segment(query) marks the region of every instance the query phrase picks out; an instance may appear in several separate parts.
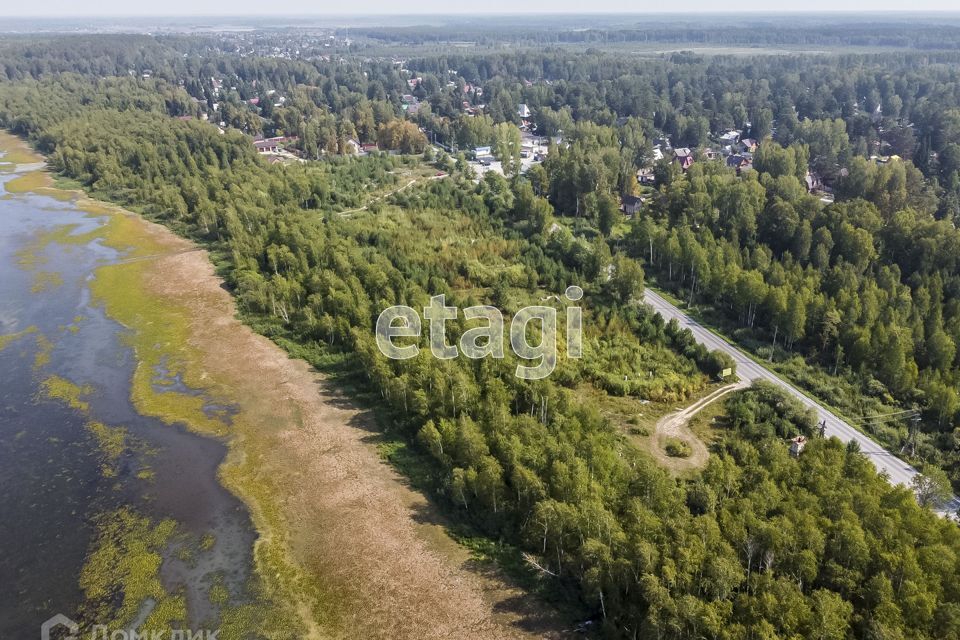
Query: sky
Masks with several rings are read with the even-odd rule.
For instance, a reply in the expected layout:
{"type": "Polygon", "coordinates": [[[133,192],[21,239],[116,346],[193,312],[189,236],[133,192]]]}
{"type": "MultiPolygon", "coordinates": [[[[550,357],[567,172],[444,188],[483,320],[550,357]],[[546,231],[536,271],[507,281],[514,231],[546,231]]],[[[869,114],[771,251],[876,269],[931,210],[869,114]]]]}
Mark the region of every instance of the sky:
{"type": "Polygon", "coordinates": [[[279,15],[408,14],[551,13],[612,13],[743,13],[752,11],[802,13],[814,12],[941,11],[958,11],[957,0],[912,0],[906,3],[901,0],[805,0],[801,3],[781,0],[742,0],[725,4],[712,0],[688,0],[665,3],[659,0],[591,0],[588,4],[582,0],[529,0],[519,3],[514,0],[470,0],[459,2],[447,0],[417,0],[405,3],[394,0],[355,0],[345,3],[311,0],[145,0],[136,3],[125,0],[44,0],[38,3],[0,0],[0,17],[191,16],[216,16],[279,15]]]}

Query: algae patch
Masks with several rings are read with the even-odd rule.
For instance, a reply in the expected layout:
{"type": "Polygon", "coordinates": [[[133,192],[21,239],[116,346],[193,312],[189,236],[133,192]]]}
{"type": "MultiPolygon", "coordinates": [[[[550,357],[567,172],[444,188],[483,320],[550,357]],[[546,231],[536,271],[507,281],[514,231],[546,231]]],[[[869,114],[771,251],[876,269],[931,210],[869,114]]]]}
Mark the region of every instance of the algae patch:
{"type": "Polygon", "coordinates": [[[37,327],[31,326],[22,331],[10,334],[0,335],[0,351],[3,351],[4,349],[15,341],[30,334],[37,332],[37,327]]]}
{"type": "Polygon", "coordinates": [[[58,272],[40,271],[35,274],[33,283],[31,289],[31,293],[41,293],[58,288],[63,285],[63,278],[58,272]]]}
{"type": "Polygon", "coordinates": [[[54,345],[46,336],[39,332],[36,337],[37,347],[37,351],[34,358],[34,369],[40,369],[46,366],[51,361],[51,355],[54,345]]]}
{"type": "Polygon", "coordinates": [[[111,427],[97,421],[88,421],[85,426],[97,442],[98,447],[106,460],[100,469],[105,477],[114,477],[118,476],[117,464],[122,454],[126,451],[128,436],[126,429],[119,427],[111,427]]]}
{"type": "Polygon", "coordinates": [[[80,386],[66,379],[56,375],[51,375],[44,380],[41,384],[41,388],[43,393],[47,398],[59,400],[63,402],[73,409],[86,413],[89,409],[89,404],[82,398],[93,393],[93,389],[88,385],[80,386]]]}
{"type": "Polygon", "coordinates": [[[32,271],[37,269],[48,261],[43,253],[48,247],[54,244],[68,246],[76,246],[85,245],[101,235],[101,230],[97,229],[87,232],[78,234],[74,233],[79,226],[78,224],[67,224],[39,234],[29,243],[16,253],[18,267],[28,271],[32,271]]]}
{"type": "Polygon", "coordinates": [[[145,602],[153,602],[152,610],[144,622],[139,626],[140,630],[165,630],[186,619],[186,605],[182,594],[168,594],[161,583],[159,572],[163,560],[162,552],[169,544],[176,530],[176,522],[166,519],[156,524],[126,507],[98,516],[96,520],[97,535],[80,576],[80,583],[87,600],[82,613],[83,619],[116,628],[124,628],[134,623],[145,602]]]}

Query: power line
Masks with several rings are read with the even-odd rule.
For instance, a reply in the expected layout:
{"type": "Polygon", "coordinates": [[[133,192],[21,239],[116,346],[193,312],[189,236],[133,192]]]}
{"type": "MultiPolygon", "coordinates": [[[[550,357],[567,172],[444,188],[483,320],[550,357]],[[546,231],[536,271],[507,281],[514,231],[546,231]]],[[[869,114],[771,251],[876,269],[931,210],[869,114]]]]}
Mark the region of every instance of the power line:
{"type": "Polygon", "coordinates": [[[878,420],[882,420],[899,417],[908,418],[919,415],[919,412],[915,409],[909,409],[911,410],[906,410],[884,414],[880,414],[872,416],[866,416],[859,418],[848,420],[848,422],[852,424],[861,423],[869,423],[878,420]]]}

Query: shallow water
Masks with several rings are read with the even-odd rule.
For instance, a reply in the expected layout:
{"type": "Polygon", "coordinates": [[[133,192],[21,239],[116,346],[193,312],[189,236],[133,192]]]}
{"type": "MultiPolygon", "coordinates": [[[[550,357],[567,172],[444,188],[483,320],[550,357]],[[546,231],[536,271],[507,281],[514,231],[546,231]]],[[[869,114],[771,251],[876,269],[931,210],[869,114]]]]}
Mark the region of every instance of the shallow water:
{"type": "MultiPolygon", "coordinates": [[[[206,593],[218,574],[237,603],[243,600],[251,569],[255,533],[243,504],[217,482],[217,469],[227,451],[223,443],[139,414],[129,399],[135,357],[124,341],[125,330],[91,302],[89,284],[99,266],[123,259],[123,254],[94,241],[38,243],[43,234],[70,226],[72,237],[98,228],[106,219],[88,215],[71,203],[36,194],[4,195],[0,188],[0,336],[25,332],[0,349],[0,638],[36,637],[41,623],[57,613],[76,616],[85,602],[78,580],[93,541],[95,516],[125,506],[156,521],[172,517],[178,524],[175,540],[165,551],[160,576],[168,591],[185,590],[191,628],[212,628],[217,612],[206,593]],[[108,478],[101,470],[104,453],[85,425],[91,420],[128,431],[128,445],[116,463],[117,476],[108,478]],[[87,412],[71,409],[62,401],[45,397],[41,383],[52,374],[89,389],[87,412]],[[212,549],[201,548],[200,541],[205,535],[215,540],[212,549]],[[191,548],[190,558],[181,552],[191,548]]],[[[229,425],[229,409],[210,402],[209,407],[229,425]]],[[[177,378],[170,388],[193,393],[177,378]]],[[[0,184],[17,176],[0,174],[0,184]]]]}

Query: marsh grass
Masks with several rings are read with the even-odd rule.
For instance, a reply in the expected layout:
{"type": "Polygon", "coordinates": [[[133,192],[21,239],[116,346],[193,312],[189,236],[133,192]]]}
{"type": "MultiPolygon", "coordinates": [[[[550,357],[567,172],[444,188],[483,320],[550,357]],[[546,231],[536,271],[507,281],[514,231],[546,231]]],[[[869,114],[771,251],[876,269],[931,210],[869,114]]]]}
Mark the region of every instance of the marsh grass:
{"type": "MultiPolygon", "coordinates": [[[[232,406],[235,402],[225,390],[228,386],[203,368],[201,351],[190,344],[189,310],[148,291],[145,285],[152,264],[148,259],[103,266],[98,269],[90,288],[95,302],[102,305],[108,315],[128,329],[125,340],[134,351],[137,363],[131,383],[131,397],[139,413],[157,418],[168,424],[182,424],[196,432],[213,437],[238,436],[250,429],[243,414],[234,416],[231,429],[220,417],[208,415],[203,408],[210,402],[232,406]],[[156,387],[154,373],[161,366],[172,376],[178,376],[186,386],[201,393],[191,394],[156,387]]],[[[296,594],[307,593],[319,599],[320,585],[313,585],[290,556],[286,541],[286,525],[276,501],[275,488],[264,482],[258,462],[262,457],[257,438],[244,437],[245,455],[231,457],[220,470],[221,482],[236,495],[243,497],[260,537],[254,551],[255,577],[248,590],[255,595],[256,601],[222,608],[220,612],[220,639],[245,638],[251,629],[270,629],[276,637],[302,637],[300,599],[296,594]]],[[[147,232],[142,221],[114,206],[85,199],[77,203],[88,214],[106,217],[100,233],[105,245],[122,251],[125,259],[163,255],[171,251],[170,247],[147,232]]]]}
{"type": "Polygon", "coordinates": [[[49,180],[42,171],[31,171],[8,181],[4,184],[8,193],[18,194],[36,192],[41,189],[49,186],[49,180]]]}

